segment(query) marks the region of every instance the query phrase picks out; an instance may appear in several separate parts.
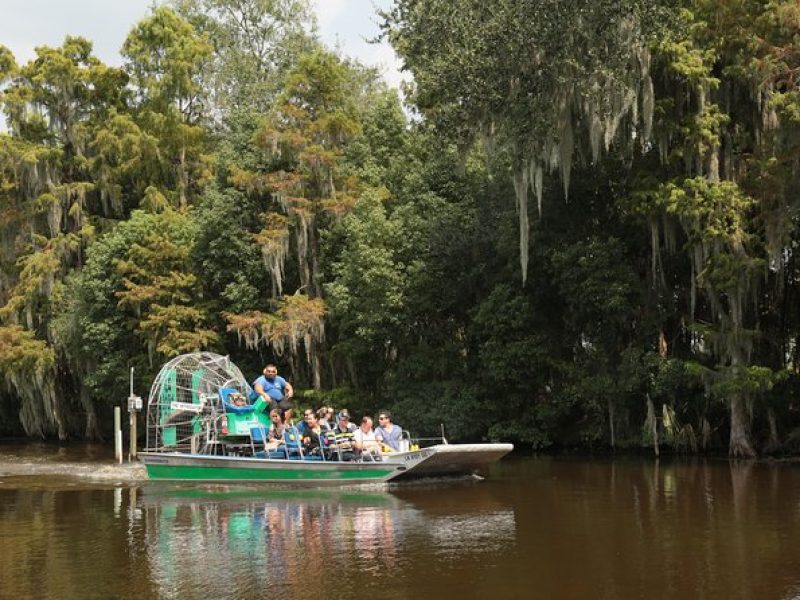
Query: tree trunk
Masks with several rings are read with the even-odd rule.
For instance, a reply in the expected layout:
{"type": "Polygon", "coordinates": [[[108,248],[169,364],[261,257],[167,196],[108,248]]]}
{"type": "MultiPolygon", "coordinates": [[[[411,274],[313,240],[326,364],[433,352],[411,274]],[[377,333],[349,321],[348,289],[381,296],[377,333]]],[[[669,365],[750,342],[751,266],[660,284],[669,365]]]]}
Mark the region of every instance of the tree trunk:
{"type": "Polygon", "coordinates": [[[320,282],[320,274],[321,270],[320,266],[319,233],[315,225],[316,215],[312,216],[309,234],[310,271],[309,288],[308,293],[309,297],[322,297],[322,288],[320,282]]]}
{"type": "Polygon", "coordinates": [[[48,394],[50,401],[49,403],[50,407],[51,417],[56,426],[57,434],[59,440],[63,441],[68,438],[68,433],[65,427],[62,411],[62,401],[56,398],[55,384],[52,380],[45,393],[48,394]]]}
{"type": "Polygon", "coordinates": [[[647,415],[645,423],[645,430],[651,431],[654,452],[657,457],[659,456],[659,446],[657,426],[657,419],[656,419],[654,406],[651,398],[647,392],[646,396],[647,406],[647,415]]]}
{"type": "Polygon", "coordinates": [[[749,436],[746,419],[744,400],[740,394],[734,394],[730,402],[730,431],[729,456],[741,458],[754,458],[756,454],[750,441],[749,436]]]}
{"type": "Polygon", "coordinates": [[[357,390],[359,389],[359,383],[355,366],[353,359],[348,355],[345,360],[346,360],[347,369],[348,371],[353,388],[357,390]]]}
{"type": "Polygon", "coordinates": [[[311,344],[312,347],[310,352],[311,360],[311,376],[313,388],[318,391],[321,390],[321,360],[319,354],[320,350],[316,341],[312,341],[311,344]]]}
{"type": "Polygon", "coordinates": [[[57,427],[58,437],[60,441],[64,441],[68,439],[68,433],[64,425],[63,421],[59,416],[56,421],[57,427]]]}
{"type": "Polygon", "coordinates": [[[99,441],[101,437],[98,427],[98,424],[96,414],[93,408],[86,413],[85,438],[92,441],[99,441]]]}
{"type": "Polygon", "coordinates": [[[710,444],[711,438],[711,429],[710,424],[704,415],[701,419],[701,446],[703,450],[707,450],[710,444]]]}
{"type": "Polygon", "coordinates": [[[178,171],[178,179],[179,201],[181,209],[187,205],[188,175],[186,165],[186,150],[185,146],[181,146],[180,159],[178,171]]]}
{"type": "Polygon", "coordinates": [[[770,453],[776,452],[780,447],[780,442],[778,434],[777,423],[775,413],[773,407],[768,407],[767,414],[769,429],[769,436],[765,451],[765,452],[770,453]]]}
{"type": "Polygon", "coordinates": [[[84,435],[87,440],[96,441],[101,440],[96,411],[94,405],[88,392],[85,387],[81,384],[80,391],[81,402],[85,411],[85,426],[84,435]]]}
{"type": "Polygon", "coordinates": [[[609,422],[610,436],[610,440],[611,448],[615,450],[615,437],[614,414],[614,406],[612,401],[609,397],[607,405],[609,422]]]}
{"type": "Polygon", "coordinates": [[[329,372],[329,380],[333,389],[339,386],[338,381],[336,365],[335,363],[338,362],[331,359],[327,361],[327,365],[329,372]]]}

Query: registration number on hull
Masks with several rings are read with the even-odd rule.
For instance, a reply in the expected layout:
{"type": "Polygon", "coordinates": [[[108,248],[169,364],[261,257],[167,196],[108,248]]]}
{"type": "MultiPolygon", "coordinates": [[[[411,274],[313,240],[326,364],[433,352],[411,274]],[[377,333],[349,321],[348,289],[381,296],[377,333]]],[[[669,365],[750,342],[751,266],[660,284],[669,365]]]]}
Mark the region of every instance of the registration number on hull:
{"type": "Polygon", "coordinates": [[[403,458],[405,462],[416,460],[417,458],[422,459],[426,458],[433,454],[433,450],[429,449],[424,449],[417,452],[406,454],[403,458]]]}

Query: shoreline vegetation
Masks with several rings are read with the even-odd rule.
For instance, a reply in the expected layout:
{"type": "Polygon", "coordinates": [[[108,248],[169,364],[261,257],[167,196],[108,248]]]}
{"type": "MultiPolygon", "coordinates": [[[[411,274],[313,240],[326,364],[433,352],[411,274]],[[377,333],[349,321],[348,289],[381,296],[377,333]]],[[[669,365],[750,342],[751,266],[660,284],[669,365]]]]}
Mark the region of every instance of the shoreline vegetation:
{"type": "Polygon", "coordinates": [[[402,101],[372,70],[320,44],[307,0],[175,0],[156,7],[121,40],[122,67],[106,66],[93,55],[91,41],[69,35],[59,47],[38,47],[34,59],[22,65],[0,44],[0,105],[7,128],[0,145],[0,437],[70,440],[110,439],[112,406],[125,403],[131,366],[143,398],[161,364],[178,354],[205,349],[230,356],[252,381],[269,361],[295,386],[299,406],[346,408],[359,415],[387,408],[417,436],[439,435],[442,422],[451,441],[503,440],[537,452],[576,448],[586,452],[727,455],[738,458],[800,455],[800,127],[800,4],[792,2],[512,0],[504,11],[464,0],[399,0],[378,19],[413,80],[402,101]]]}

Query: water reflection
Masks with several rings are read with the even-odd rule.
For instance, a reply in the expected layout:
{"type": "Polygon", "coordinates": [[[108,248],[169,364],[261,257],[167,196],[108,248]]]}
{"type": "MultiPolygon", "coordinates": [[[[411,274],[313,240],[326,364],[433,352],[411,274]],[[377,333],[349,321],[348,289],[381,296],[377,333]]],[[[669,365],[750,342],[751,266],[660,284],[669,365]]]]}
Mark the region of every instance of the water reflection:
{"type": "Polygon", "coordinates": [[[9,477],[0,488],[0,598],[95,598],[156,597],[148,577],[142,577],[146,567],[140,560],[140,555],[125,542],[129,539],[131,517],[135,511],[135,491],[119,488],[91,489],[74,484],[55,488],[41,489],[13,488],[17,480],[9,477]]]}
{"type": "Polygon", "coordinates": [[[388,491],[272,491],[245,488],[93,487],[98,484],[63,483],[31,474],[23,477],[0,475],[0,598],[199,598],[220,597],[331,598],[343,595],[391,598],[460,597],[524,598],[795,598],[800,592],[800,470],[795,466],[699,460],[678,461],[550,459],[512,459],[495,466],[487,480],[476,485],[404,487],[388,491]]]}
{"type": "MultiPolygon", "coordinates": [[[[793,466],[694,459],[677,461],[603,460],[536,460],[524,464],[520,492],[529,497],[528,510],[518,513],[518,537],[524,540],[526,560],[513,558],[509,570],[527,570],[542,597],[665,598],[685,597],[700,598],[790,598],[800,582],[800,551],[795,544],[800,532],[800,516],[797,510],[800,493],[800,470],[793,466]]],[[[511,500],[517,506],[522,499],[511,500]]]]}
{"type": "Polygon", "coordinates": [[[479,510],[443,515],[429,514],[412,503],[388,492],[284,492],[280,493],[145,491],[139,503],[144,532],[144,544],[152,580],[163,597],[194,595],[201,589],[204,595],[225,596],[254,593],[267,589],[281,597],[327,597],[326,588],[338,582],[360,581],[359,590],[380,590],[382,577],[397,577],[413,567],[420,554],[431,550],[438,560],[448,561],[457,555],[491,552],[515,539],[515,515],[510,506],[487,515],[479,510]]]}

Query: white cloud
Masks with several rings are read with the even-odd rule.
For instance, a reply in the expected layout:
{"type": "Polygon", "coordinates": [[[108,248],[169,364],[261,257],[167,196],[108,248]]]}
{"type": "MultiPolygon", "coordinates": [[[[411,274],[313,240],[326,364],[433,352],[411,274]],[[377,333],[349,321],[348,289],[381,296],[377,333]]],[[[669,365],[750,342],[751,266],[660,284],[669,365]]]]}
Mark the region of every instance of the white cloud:
{"type": "Polygon", "coordinates": [[[387,84],[392,87],[399,88],[401,83],[411,81],[412,77],[408,72],[401,72],[402,63],[392,48],[387,42],[383,42],[379,45],[371,45],[368,47],[369,51],[369,55],[360,59],[367,64],[373,65],[379,68],[387,84]]]}
{"type": "Polygon", "coordinates": [[[320,28],[324,35],[331,27],[334,21],[345,11],[347,0],[313,0],[312,5],[317,17],[320,28]]]}
{"type": "Polygon", "coordinates": [[[110,2],[106,0],[65,0],[58,2],[43,0],[1,0],[3,7],[0,23],[0,42],[13,52],[18,62],[23,63],[36,57],[34,48],[43,45],[54,47],[60,46],[67,35],[87,37],[93,44],[95,55],[106,63],[121,64],[119,51],[130,29],[141,19],[147,15],[153,0],[126,0],[122,2],[110,2]]]}
{"type": "MultiPolygon", "coordinates": [[[[129,31],[138,21],[146,16],[154,0],[127,0],[113,3],[106,0],[63,0],[57,3],[50,0],[0,0],[5,9],[0,24],[0,42],[10,48],[19,62],[23,63],[35,56],[34,47],[41,45],[59,46],[67,35],[82,35],[93,41],[95,54],[106,63],[118,65],[122,62],[119,51],[129,31]]],[[[321,39],[327,46],[338,49],[344,54],[379,69],[390,86],[398,87],[401,81],[410,79],[409,74],[400,74],[400,62],[386,40],[378,44],[368,44],[366,40],[376,38],[380,32],[376,9],[389,9],[393,0],[311,0],[311,5],[316,15],[321,39]]]]}
{"type": "Polygon", "coordinates": [[[393,49],[385,40],[372,45],[366,41],[377,38],[380,34],[379,19],[376,9],[388,9],[391,5],[391,0],[313,0],[312,4],[317,16],[320,37],[327,46],[337,49],[345,55],[358,60],[364,64],[378,68],[388,85],[398,88],[401,82],[411,80],[410,74],[400,72],[401,63],[395,54],[393,49]]]}

